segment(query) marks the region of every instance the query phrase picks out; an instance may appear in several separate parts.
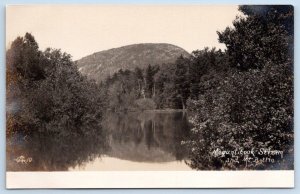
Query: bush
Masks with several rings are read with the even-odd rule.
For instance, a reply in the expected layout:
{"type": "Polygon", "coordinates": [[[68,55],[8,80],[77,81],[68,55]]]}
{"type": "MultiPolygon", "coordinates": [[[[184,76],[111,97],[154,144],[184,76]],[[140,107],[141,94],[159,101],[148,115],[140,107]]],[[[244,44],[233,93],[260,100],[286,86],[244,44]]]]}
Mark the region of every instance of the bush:
{"type": "MultiPolygon", "coordinates": [[[[292,169],[293,167],[293,79],[291,66],[290,62],[285,64],[267,64],[262,71],[256,70],[252,70],[245,72],[241,72],[237,70],[231,70],[225,78],[220,82],[220,76],[216,76],[212,78],[212,82],[219,80],[219,85],[213,88],[207,90],[204,94],[199,96],[199,100],[189,100],[188,106],[195,114],[190,118],[190,122],[194,125],[192,140],[184,142],[190,149],[190,156],[189,165],[194,168],[199,169],[292,169]],[[264,160],[265,155],[253,155],[241,156],[236,160],[229,155],[222,157],[217,157],[213,154],[215,150],[229,151],[240,150],[253,150],[257,153],[260,149],[283,150],[283,159],[280,155],[273,157],[274,162],[258,162],[264,160]],[[244,157],[253,157],[258,161],[246,162],[244,157]]],[[[207,83],[203,83],[202,87],[206,87],[207,83]]]]}
{"type": "Polygon", "coordinates": [[[138,110],[152,110],[156,108],[156,104],[152,99],[148,98],[141,98],[143,99],[139,99],[134,102],[134,108],[138,110]]]}

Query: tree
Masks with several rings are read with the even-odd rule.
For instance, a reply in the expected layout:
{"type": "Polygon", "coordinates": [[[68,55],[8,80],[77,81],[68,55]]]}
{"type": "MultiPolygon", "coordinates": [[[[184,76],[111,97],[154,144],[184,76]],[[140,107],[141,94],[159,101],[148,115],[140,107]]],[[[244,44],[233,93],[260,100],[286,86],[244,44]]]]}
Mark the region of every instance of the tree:
{"type": "Polygon", "coordinates": [[[99,90],[99,86],[92,81],[88,80],[79,73],[77,68],[73,63],[69,54],[63,53],[60,50],[47,48],[44,52],[39,50],[38,45],[31,34],[26,33],[25,37],[19,37],[13,42],[11,47],[7,52],[7,64],[8,68],[7,73],[8,84],[7,91],[8,104],[12,104],[16,103],[19,108],[15,111],[7,111],[8,134],[19,132],[27,134],[35,134],[39,133],[50,134],[56,134],[64,136],[73,134],[82,135],[92,132],[96,130],[102,131],[100,123],[101,122],[103,102],[99,90]],[[17,87],[18,93],[14,92],[17,87]]]}
{"type": "Polygon", "coordinates": [[[198,99],[199,94],[204,93],[205,89],[201,87],[204,80],[208,75],[213,74],[224,72],[226,72],[228,68],[228,64],[226,54],[220,50],[216,50],[215,48],[210,49],[206,46],[203,50],[199,50],[193,51],[190,60],[189,72],[190,84],[190,98],[194,99],[198,99]]]}
{"type": "Polygon", "coordinates": [[[280,62],[282,63],[289,59],[289,55],[292,53],[290,48],[291,40],[289,36],[293,31],[291,30],[293,25],[293,6],[266,6],[262,5],[260,6],[240,6],[239,10],[243,12],[248,17],[238,17],[233,23],[233,28],[228,27],[222,32],[218,32],[220,42],[226,45],[228,54],[230,57],[230,62],[232,66],[244,71],[250,69],[262,69],[267,62],[280,62]]]}
{"type": "Polygon", "coordinates": [[[19,37],[11,43],[11,48],[7,50],[6,55],[6,73],[7,95],[7,104],[9,108],[10,106],[7,116],[7,132],[11,133],[17,128],[23,128],[24,131],[30,130],[30,127],[28,123],[28,119],[32,112],[29,108],[24,105],[26,103],[27,95],[29,95],[28,90],[31,88],[36,88],[39,81],[45,78],[45,68],[41,62],[43,59],[42,53],[38,50],[38,46],[34,38],[31,34],[27,33],[26,32],[25,37],[19,37]]]}
{"type": "Polygon", "coordinates": [[[291,44],[291,30],[289,26],[281,24],[281,17],[293,18],[290,6],[283,6],[282,10],[290,10],[285,15],[277,7],[267,6],[240,6],[240,10],[245,13],[248,17],[239,18],[233,22],[235,28],[228,28],[223,32],[219,34],[220,41],[226,44],[228,57],[231,67],[224,73],[217,72],[202,76],[201,86],[204,92],[200,94],[197,100],[190,100],[187,107],[195,113],[190,119],[194,127],[192,131],[194,135],[191,140],[186,141],[190,153],[189,164],[192,168],[203,169],[293,169],[294,137],[293,126],[293,56],[289,51],[291,44]],[[230,151],[239,150],[257,150],[261,149],[282,150],[283,156],[274,156],[274,163],[260,162],[266,156],[260,155],[249,155],[258,159],[246,163],[243,156],[238,158],[236,163],[229,154],[222,157],[215,157],[212,153],[217,149],[230,151]]]}
{"type": "Polygon", "coordinates": [[[248,16],[257,16],[264,20],[266,21],[264,22],[271,22],[279,26],[283,26],[283,27],[287,32],[289,36],[294,36],[294,9],[292,5],[283,5],[285,6],[279,5],[241,5],[243,6],[239,6],[239,10],[248,16]]]}
{"type": "Polygon", "coordinates": [[[153,98],[156,103],[158,108],[160,109],[167,108],[175,108],[173,102],[175,101],[174,98],[175,97],[174,84],[175,65],[173,64],[163,64],[160,69],[160,71],[156,74],[154,78],[155,82],[156,94],[153,98]]]}
{"type": "Polygon", "coordinates": [[[137,67],[135,69],[135,75],[137,79],[138,83],[139,91],[139,97],[138,95],[139,99],[142,95],[143,97],[144,98],[145,98],[144,89],[144,84],[143,86],[144,81],[143,81],[144,79],[143,72],[141,68],[137,67]]]}
{"type": "Polygon", "coordinates": [[[149,64],[146,69],[145,76],[146,93],[148,98],[152,98],[150,97],[155,96],[155,84],[154,75],[159,71],[159,67],[158,65],[152,66],[149,64]]]}
{"type": "Polygon", "coordinates": [[[190,87],[189,69],[189,61],[181,55],[176,61],[175,64],[176,65],[175,76],[174,81],[176,94],[176,101],[177,107],[184,109],[186,108],[186,101],[188,98],[190,94],[190,87]]]}

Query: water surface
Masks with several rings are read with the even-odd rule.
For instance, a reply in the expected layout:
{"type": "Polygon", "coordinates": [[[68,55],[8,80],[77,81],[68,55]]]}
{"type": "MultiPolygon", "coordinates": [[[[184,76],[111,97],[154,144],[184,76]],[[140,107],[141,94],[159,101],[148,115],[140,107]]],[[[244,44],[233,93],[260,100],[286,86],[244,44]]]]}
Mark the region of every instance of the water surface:
{"type": "Polygon", "coordinates": [[[145,111],[147,112],[120,114],[107,113],[103,121],[103,130],[107,131],[105,140],[97,134],[90,134],[82,136],[78,135],[73,135],[65,137],[49,136],[45,136],[25,137],[19,134],[8,140],[7,145],[7,170],[12,171],[52,171],[83,170],[90,171],[117,170],[188,170],[192,169],[184,162],[187,158],[186,149],[181,143],[184,139],[188,138],[190,129],[187,119],[186,113],[178,111],[145,111]]]}

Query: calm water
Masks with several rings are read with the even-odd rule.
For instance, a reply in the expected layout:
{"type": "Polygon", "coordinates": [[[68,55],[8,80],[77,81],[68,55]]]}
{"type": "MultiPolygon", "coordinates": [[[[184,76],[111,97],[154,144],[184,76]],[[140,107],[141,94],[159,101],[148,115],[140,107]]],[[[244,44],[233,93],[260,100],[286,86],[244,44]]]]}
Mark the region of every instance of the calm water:
{"type": "Polygon", "coordinates": [[[190,128],[187,119],[186,114],[182,112],[158,112],[148,111],[150,112],[121,114],[107,114],[103,122],[103,129],[107,131],[105,141],[96,134],[81,136],[74,135],[65,137],[38,136],[29,138],[22,135],[16,135],[7,141],[7,170],[12,171],[55,171],[78,170],[145,170],[192,170],[183,162],[187,159],[185,147],[181,145],[181,141],[188,137],[190,128]]]}

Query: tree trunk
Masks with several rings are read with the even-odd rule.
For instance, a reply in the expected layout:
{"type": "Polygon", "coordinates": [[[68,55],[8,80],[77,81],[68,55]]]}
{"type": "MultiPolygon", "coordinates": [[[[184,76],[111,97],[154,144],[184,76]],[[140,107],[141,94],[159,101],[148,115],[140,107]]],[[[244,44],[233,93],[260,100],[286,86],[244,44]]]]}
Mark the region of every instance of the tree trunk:
{"type": "Polygon", "coordinates": [[[182,108],[184,111],[186,108],[182,97],[181,96],[182,108]]]}
{"type": "Polygon", "coordinates": [[[143,88],[142,90],[142,95],[145,100],[145,92],[143,88]]]}
{"type": "Polygon", "coordinates": [[[142,94],[141,93],[141,87],[140,80],[138,80],[139,90],[139,98],[142,94]]]}

